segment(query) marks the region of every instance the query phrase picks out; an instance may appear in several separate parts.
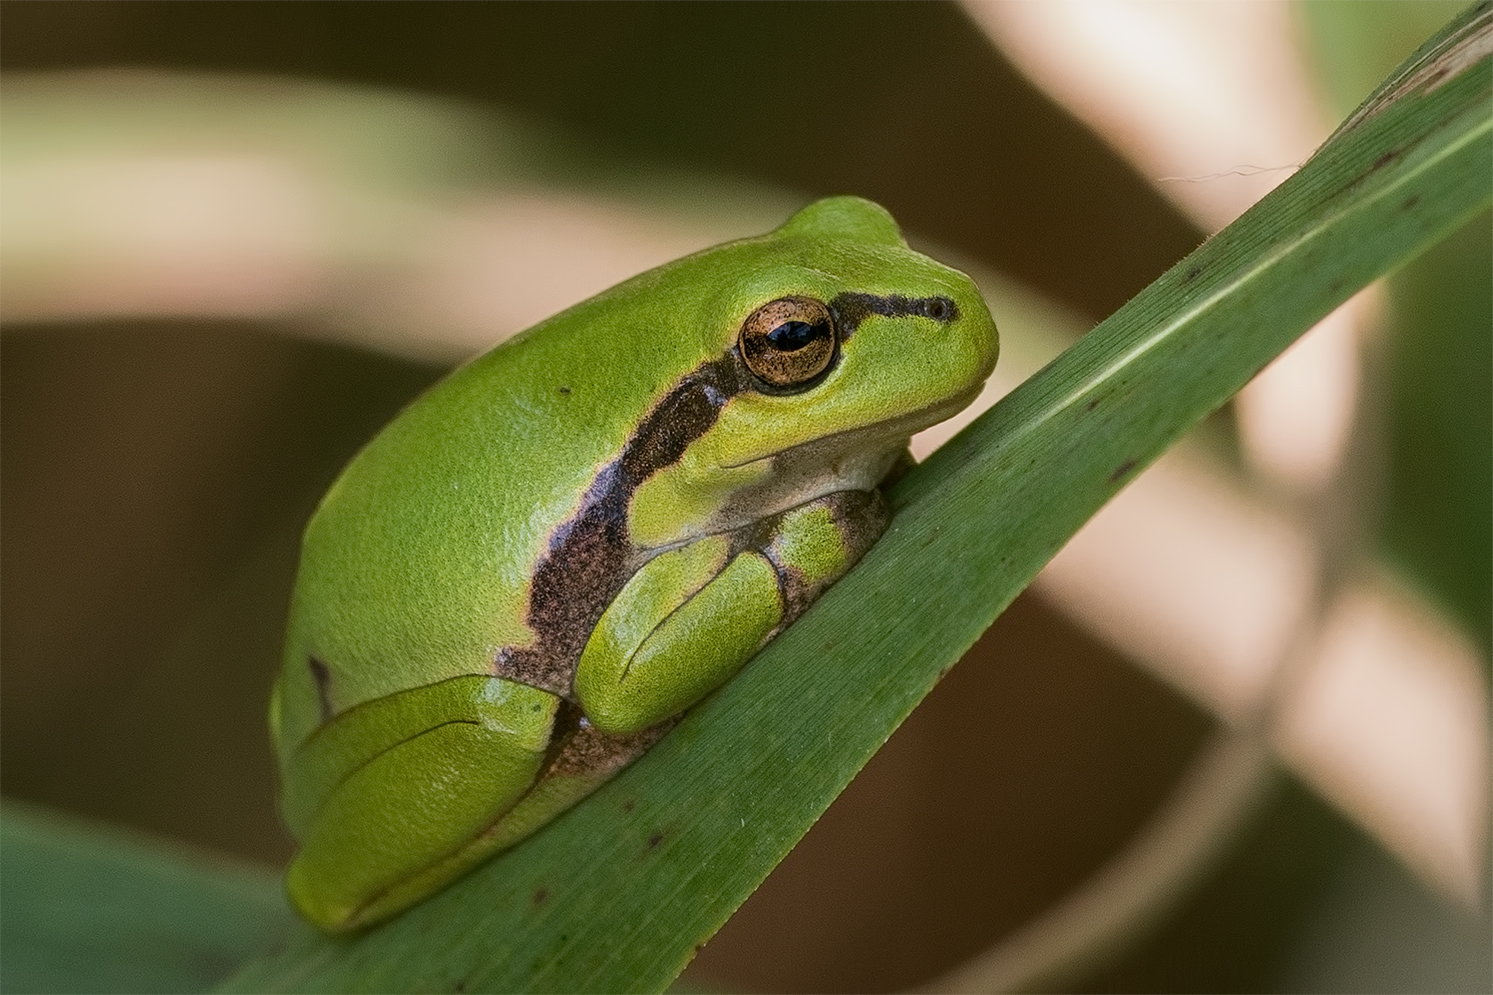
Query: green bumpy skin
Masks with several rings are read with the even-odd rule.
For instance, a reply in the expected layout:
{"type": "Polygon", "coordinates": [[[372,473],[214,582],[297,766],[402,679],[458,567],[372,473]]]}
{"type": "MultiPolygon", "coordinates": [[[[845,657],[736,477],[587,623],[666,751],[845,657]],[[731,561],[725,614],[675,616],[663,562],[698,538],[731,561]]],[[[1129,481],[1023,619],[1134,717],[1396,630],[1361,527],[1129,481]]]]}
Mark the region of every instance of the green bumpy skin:
{"type": "Polygon", "coordinates": [[[457,370],[411,405],[360,452],[330,489],[306,529],[282,664],[270,708],[286,820],[301,846],[287,873],[288,893],[305,918],[333,932],[364,926],[394,915],[535,830],[604,782],[664,734],[681,713],[723,683],[858,560],[887,526],[878,486],[906,455],[908,436],[953,414],[973,400],[997,360],[997,330],[970,279],[908,248],[890,215],[869,201],[840,196],[813,203],[770,234],[715,247],[647,272],[554,316],[457,370]]]}

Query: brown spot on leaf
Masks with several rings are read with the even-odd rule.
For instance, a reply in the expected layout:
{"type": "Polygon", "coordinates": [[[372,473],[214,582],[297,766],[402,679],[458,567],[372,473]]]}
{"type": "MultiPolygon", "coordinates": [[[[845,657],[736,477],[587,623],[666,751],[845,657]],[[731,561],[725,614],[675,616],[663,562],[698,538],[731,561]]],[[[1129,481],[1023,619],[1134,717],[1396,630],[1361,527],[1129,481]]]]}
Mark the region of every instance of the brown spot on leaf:
{"type": "Polygon", "coordinates": [[[541,888],[535,891],[532,901],[536,907],[544,904],[547,900],[549,896],[548,888],[541,888]]]}
{"type": "Polygon", "coordinates": [[[1394,74],[1384,88],[1372,96],[1334,133],[1333,138],[1351,130],[1409,94],[1426,95],[1485,60],[1493,48],[1493,33],[1489,29],[1493,22],[1493,5],[1482,3],[1470,7],[1455,20],[1457,26],[1434,47],[1412,58],[1411,62],[1394,74]]]}
{"type": "Polygon", "coordinates": [[[657,848],[664,838],[663,831],[655,831],[649,838],[647,846],[651,850],[657,848]]]}
{"type": "Polygon", "coordinates": [[[1125,477],[1137,464],[1136,459],[1126,459],[1112,472],[1108,479],[1110,483],[1116,483],[1125,477]]]}

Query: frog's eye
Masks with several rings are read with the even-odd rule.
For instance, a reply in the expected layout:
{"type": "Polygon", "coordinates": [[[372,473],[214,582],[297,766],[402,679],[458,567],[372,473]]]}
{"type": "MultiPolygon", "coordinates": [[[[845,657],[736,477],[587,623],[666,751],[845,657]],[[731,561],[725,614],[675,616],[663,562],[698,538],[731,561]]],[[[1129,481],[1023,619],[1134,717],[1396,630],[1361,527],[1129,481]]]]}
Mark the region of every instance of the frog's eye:
{"type": "Polygon", "coordinates": [[[760,306],[744,321],[739,338],[739,350],[748,370],[766,385],[780,390],[805,389],[813,385],[833,364],[838,348],[838,339],[831,311],[825,304],[812,298],[792,296],[777,299],[760,306]]]}

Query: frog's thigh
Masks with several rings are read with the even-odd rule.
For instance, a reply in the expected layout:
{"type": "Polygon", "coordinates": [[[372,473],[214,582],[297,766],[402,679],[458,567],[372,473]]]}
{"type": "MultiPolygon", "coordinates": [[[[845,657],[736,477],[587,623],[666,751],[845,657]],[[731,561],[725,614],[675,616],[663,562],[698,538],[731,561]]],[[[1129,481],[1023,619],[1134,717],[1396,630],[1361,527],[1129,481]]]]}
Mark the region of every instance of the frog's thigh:
{"type": "Polygon", "coordinates": [[[598,622],[579,660],[574,687],[579,703],[590,721],[609,734],[635,733],[681,712],[730,677],[757,649],[782,620],[782,602],[773,564],[757,552],[743,552],[728,560],[729,548],[725,537],[712,537],[655,557],[632,577],[598,622]]]}
{"type": "Polygon", "coordinates": [[[494,848],[484,844],[483,832],[526,793],[544,761],[559,701],[548,693],[497,678],[466,677],[381,698],[343,713],[308,740],[292,769],[309,771],[308,778],[334,782],[300,829],[301,849],[287,872],[287,887],[294,902],[308,918],[328,929],[346,928],[384,916],[444,885],[487,855],[494,848]]]}
{"type": "Polygon", "coordinates": [[[500,850],[521,840],[585,797],[646,751],[672,727],[673,722],[665,721],[636,733],[621,735],[608,734],[588,723],[583,723],[566,738],[554,758],[528,793],[486,833],[487,841],[493,850],[500,850]]]}

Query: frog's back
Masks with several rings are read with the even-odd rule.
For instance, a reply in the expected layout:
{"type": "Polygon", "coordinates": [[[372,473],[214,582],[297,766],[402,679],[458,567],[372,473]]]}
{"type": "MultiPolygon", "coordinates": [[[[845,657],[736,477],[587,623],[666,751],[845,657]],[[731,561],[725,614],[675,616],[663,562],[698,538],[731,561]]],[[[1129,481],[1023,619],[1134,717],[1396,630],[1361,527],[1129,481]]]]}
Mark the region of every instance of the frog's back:
{"type": "Polygon", "coordinates": [[[331,713],[398,690],[461,675],[488,673],[498,650],[532,642],[525,618],[532,572],[559,525],[572,515],[592,480],[619,452],[639,418],[670,385],[648,371],[689,369],[722,345],[661,323],[647,275],[558,315],[459,369],[408,407],[356,456],[325,496],[305,532],[282,674],[281,735],[295,742],[331,713]],[[618,357],[615,343],[626,343],[630,358],[618,357]]]}

